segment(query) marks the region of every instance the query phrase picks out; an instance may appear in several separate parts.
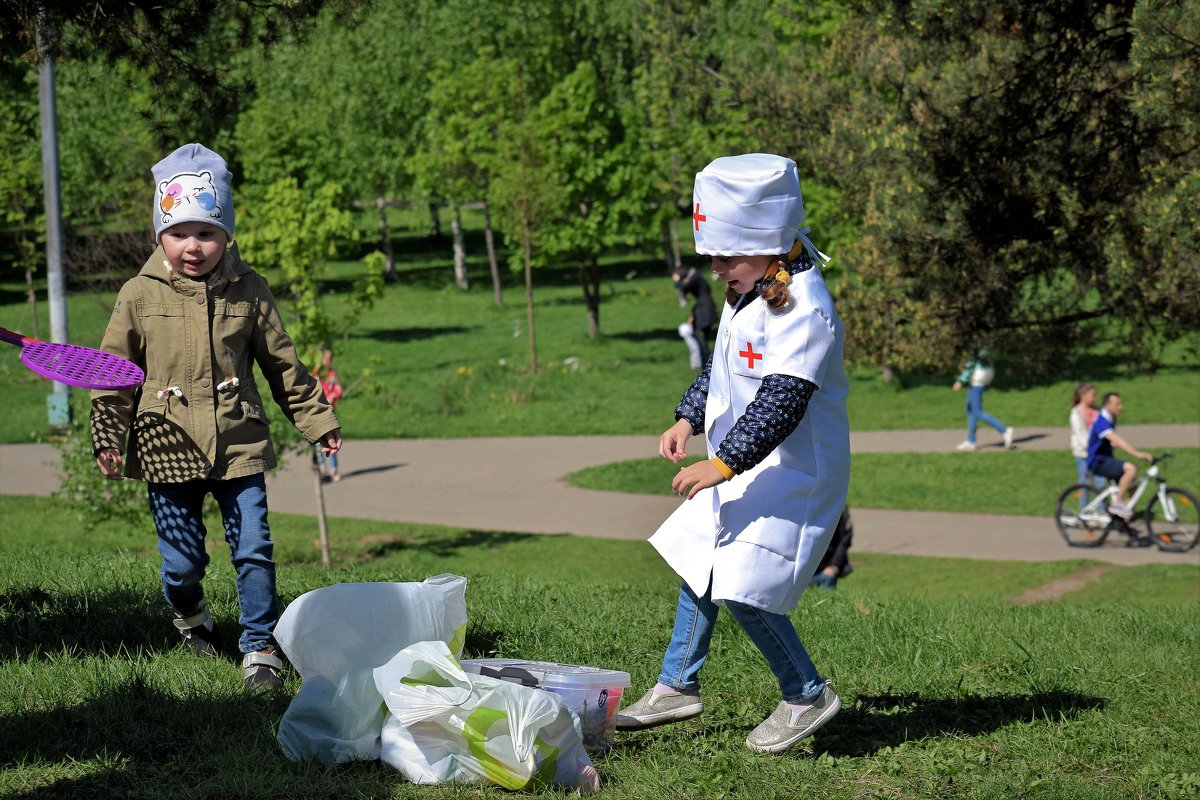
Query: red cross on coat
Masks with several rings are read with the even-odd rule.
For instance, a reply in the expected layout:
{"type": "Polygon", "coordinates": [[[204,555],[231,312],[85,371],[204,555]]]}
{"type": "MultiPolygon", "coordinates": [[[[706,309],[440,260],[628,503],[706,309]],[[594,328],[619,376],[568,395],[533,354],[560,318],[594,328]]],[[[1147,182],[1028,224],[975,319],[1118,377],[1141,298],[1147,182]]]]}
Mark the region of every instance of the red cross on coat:
{"type": "Polygon", "coordinates": [[[747,342],[745,350],[739,351],[738,355],[747,359],[749,369],[753,369],[755,365],[754,361],[757,359],[761,360],[763,358],[763,354],[754,352],[752,344],[753,343],[747,342]]]}
{"type": "Polygon", "coordinates": [[[695,231],[698,231],[700,222],[704,222],[707,218],[706,215],[700,214],[700,205],[697,201],[695,205],[695,209],[693,216],[695,231]]]}

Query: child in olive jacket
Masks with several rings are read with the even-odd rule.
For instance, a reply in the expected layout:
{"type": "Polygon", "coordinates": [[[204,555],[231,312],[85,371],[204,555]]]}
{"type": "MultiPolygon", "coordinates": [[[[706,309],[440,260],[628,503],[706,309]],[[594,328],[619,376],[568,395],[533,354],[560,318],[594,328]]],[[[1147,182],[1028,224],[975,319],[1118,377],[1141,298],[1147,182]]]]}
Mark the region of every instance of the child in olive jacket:
{"type": "Polygon", "coordinates": [[[252,369],[257,364],[280,408],[310,442],[318,443],[328,455],[341,448],[340,425],[317,380],[300,361],[266,281],[242,261],[233,242],[234,220],[230,173],[222,157],[201,145],[188,143],[154,166],[155,190],[154,229],[159,245],[138,274],[121,288],[101,348],[139,364],[147,377],[138,390],[92,392],[91,433],[98,467],[106,477],[146,480],[152,514],[158,535],[163,593],[174,612],[174,624],[192,649],[217,656],[221,643],[204,598],[202,582],[208,562],[202,508],[205,495],[212,494],[220,509],[235,570],[242,632],[239,642],[246,685],[279,685],[282,663],[274,651],[273,629],[279,617],[273,550],[268,523],[264,473],[277,465],[264,410],[252,369]]]}

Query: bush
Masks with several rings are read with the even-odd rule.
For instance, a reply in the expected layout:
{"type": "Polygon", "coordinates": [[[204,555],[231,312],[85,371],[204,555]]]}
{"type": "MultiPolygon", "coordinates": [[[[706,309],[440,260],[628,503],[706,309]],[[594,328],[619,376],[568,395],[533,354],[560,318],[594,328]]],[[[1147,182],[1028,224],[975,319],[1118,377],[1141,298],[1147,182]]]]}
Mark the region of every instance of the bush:
{"type": "Polygon", "coordinates": [[[78,517],[86,529],[90,530],[100,521],[115,520],[136,524],[145,524],[148,518],[145,483],[134,480],[111,480],[102,476],[95,462],[89,426],[90,395],[86,392],[74,392],[72,398],[72,421],[62,439],[56,443],[61,455],[61,482],[55,495],[78,517]]]}

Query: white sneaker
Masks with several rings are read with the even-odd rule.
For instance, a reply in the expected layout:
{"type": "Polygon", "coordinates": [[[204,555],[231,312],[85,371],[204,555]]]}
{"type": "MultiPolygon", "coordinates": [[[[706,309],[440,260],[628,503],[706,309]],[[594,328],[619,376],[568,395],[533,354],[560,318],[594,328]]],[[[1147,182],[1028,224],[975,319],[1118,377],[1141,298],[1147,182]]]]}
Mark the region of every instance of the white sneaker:
{"type": "Polygon", "coordinates": [[[1005,449],[1013,449],[1013,441],[1015,434],[1015,429],[1011,427],[1008,427],[1003,435],[1004,445],[1005,449]]]}
{"type": "Polygon", "coordinates": [[[1133,514],[1132,510],[1125,504],[1114,500],[1109,502],[1108,506],[1108,510],[1110,514],[1121,518],[1127,522],[1132,518],[1133,514]]]}
{"type": "Polygon", "coordinates": [[[975,443],[968,441],[964,441],[956,446],[956,449],[960,451],[975,451],[977,448],[975,443]]]}

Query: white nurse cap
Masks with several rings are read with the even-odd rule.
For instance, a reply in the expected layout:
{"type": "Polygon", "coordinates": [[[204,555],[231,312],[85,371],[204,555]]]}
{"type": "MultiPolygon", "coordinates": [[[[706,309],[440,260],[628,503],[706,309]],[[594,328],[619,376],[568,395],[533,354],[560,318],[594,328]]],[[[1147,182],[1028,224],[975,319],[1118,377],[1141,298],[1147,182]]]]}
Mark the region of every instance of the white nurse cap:
{"type": "Polygon", "coordinates": [[[788,252],[799,236],[815,259],[820,255],[805,236],[807,229],[799,230],[805,218],[800,182],[796,163],[788,158],[771,154],[753,153],[715,159],[696,175],[693,200],[693,223],[696,253],[703,255],[727,256],[744,255],[774,255],[788,252]]]}

